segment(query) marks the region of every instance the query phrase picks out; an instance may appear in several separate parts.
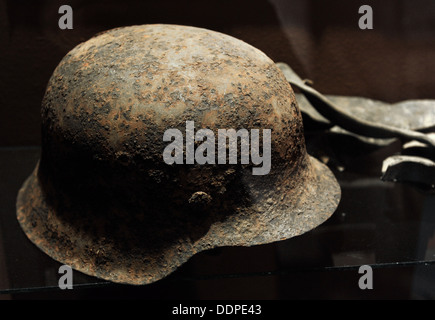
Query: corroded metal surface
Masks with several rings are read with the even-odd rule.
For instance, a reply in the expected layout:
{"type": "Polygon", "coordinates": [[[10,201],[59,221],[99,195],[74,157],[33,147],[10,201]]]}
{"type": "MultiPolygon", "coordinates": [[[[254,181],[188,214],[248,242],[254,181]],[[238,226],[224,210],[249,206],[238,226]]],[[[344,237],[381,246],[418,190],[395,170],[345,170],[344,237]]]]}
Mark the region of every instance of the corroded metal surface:
{"type": "Polygon", "coordinates": [[[429,159],[423,157],[406,155],[395,155],[385,159],[383,163],[381,180],[386,181],[392,181],[397,182],[412,183],[416,184],[420,187],[424,187],[428,191],[435,192],[435,162],[429,159]]]}
{"type": "MultiPolygon", "coordinates": [[[[403,145],[401,152],[390,156],[383,161],[382,170],[382,175],[381,179],[385,181],[392,181],[410,184],[418,188],[422,191],[431,193],[435,193],[435,149],[416,141],[412,141],[403,145]]],[[[429,136],[435,137],[435,133],[430,133],[429,136]]]]}
{"type": "Polygon", "coordinates": [[[328,98],[343,112],[348,112],[356,117],[372,123],[379,123],[387,126],[419,131],[429,130],[435,127],[435,100],[408,100],[395,103],[388,103],[376,100],[359,97],[348,97],[329,95],[328,98]]]}
{"type": "Polygon", "coordinates": [[[309,86],[307,81],[303,80],[292,70],[290,66],[284,63],[277,63],[277,65],[283,72],[287,80],[294,86],[299,89],[321,115],[328,120],[344,129],[359,135],[377,138],[398,138],[406,140],[416,140],[435,148],[435,141],[432,137],[418,131],[392,125],[389,123],[384,123],[370,117],[361,118],[345,109],[341,108],[332,101],[313,88],[309,86]]]}
{"type": "Polygon", "coordinates": [[[324,95],[308,86],[308,80],[302,80],[286,63],[277,63],[278,67],[282,70],[287,80],[301,90],[302,94],[296,95],[300,108],[307,117],[318,126],[336,133],[352,136],[367,143],[379,146],[384,146],[393,142],[395,138],[411,141],[403,145],[404,155],[391,156],[384,160],[381,179],[387,181],[398,181],[412,183],[416,185],[429,187],[432,192],[435,184],[433,154],[435,147],[435,100],[412,100],[404,101],[394,104],[389,104],[374,100],[358,97],[347,97],[324,95]],[[408,144],[424,144],[419,147],[419,153],[423,150],[422,154],[414,155],[407,155],[413,148],[406,147],[408,144]]]}
{"type": "Polygon", "coordinates": [[[197,252],[219,246],[236,245],[251,246],[285,239],[302,234],[324,222],[335,210],[340,198],[340,187],[329,169],[306,153],[301,116],[292,90],[281,72],[266,55],[244,42],[222,34],[198,28],[168,25],[145,25],[110,30],[76,47],[63,59],[52,75],[42,104],[42,154],[39,164],[20,190],[17,201],[18,220],[26,234],[36,245],[53,258],[87,274],[122,283],[147,284],[167,276],[197,252]],[[253,176],[250,165],[166,165],[161,157],[167,143],[162,140],[164,130],[177,127],[183,132],[187,120],[195,121],[195,128],[224,129],[272,129],[272,168],[267,176],[253,176]]]}
{"type": "MultiPolygon", "coordinates": [[[[356,117],[371,122],[375,122],[386,125],[406,129],[421,131],[435,131],[435,100],[408,100],[390,104],[385,102],[362,97],[329,95],[324,96],[331,101],[344,113],[352,114],[356,117]]],[[[332,127],[334,124],[317,112],[307,99],[303,94],[295,94],[300,110],[312,119],[324,126],[332,127]]]]}

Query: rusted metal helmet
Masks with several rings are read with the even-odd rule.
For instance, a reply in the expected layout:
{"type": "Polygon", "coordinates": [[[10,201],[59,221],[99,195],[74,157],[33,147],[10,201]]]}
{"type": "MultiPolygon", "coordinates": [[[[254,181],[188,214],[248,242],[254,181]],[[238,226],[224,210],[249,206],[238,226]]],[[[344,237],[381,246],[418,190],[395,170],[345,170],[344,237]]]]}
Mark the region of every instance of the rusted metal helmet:
{"type": "Polygon", "coordinates": [[[251,246],[287,239],[304,233],[324,222],[336,210],[340,197],[340,188],[331,171],[324,165],[306,153],[301,116],[293,91],[281,72],[264,53],[240,40],[220,33],[199,28],[173,25],[144,25],[119,28],[105,32],[77,46],[63,58],[50,79],[42,105],[42,153],[38,165],[19,191],[17,202],[17,216],[22,228],[30,240],[51,257],[86,274],[116,282],[134,284],[146,284],[162,279],[198,252],[220,246],[251,246]],[[187,122],[197,130],[206,128],[217,134],[220,129],[270,129],[271,167],[267,174],[253,175],[254,163],[218,163],[168,164],[162,156],[169,143],[163,136],[169,128],[176,128],[185,135],[187,122]]]}

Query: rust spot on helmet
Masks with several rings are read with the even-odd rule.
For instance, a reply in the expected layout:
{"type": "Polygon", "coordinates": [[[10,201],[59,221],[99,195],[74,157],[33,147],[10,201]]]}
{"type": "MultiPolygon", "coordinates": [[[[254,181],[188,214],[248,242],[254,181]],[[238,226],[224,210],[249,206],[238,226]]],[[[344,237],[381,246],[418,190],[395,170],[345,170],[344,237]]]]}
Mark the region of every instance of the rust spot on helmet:
{"type": "Polygon", "coordinates": [[[87,274],[120,283],[147,284],[167,276],[197,252],[219,246],[238,245],[257,245],[294,237],[310,230],[322,223],[333,213],[340,199],[340,188],[329,169],[306,153],[301,116],[292,90],[281,72],[265,54],[244,42],[223,34],[199,28],[171,25],[146,25],[120,28],[105,32],[79,45],[64,57],[50,79],[42,105],[42,155],[38,165],[19,191],[17,202],[17,217],[26,235],[42,250],[55,259],[87,274]],[[196,129],[207,127],[216,134],[218,129],[271,129],[271,171],[266,176],[253,176],[249,164],[204,165],[166,165],[162,156],[164,148],[163,133],[169,128],[184,128],[186,121],[194,121],[196,129]],[[194,214],[200,208],[202,214],[194,214]]]}

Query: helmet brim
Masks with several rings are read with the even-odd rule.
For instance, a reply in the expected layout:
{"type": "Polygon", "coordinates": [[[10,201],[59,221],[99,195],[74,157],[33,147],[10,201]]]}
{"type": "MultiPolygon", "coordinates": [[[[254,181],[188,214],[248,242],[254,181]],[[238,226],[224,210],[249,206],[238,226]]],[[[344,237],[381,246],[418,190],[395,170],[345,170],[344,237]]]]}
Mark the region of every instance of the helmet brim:
{"type": "MultiPolygon", "coordinates": [[[[142,250],[140,245],[130,251],[112,244],[108,245],[106,240],[87,234],[83,227],[72,226],[50,205],[38,176],[38,164],[19,191],[17,201],[17,218],[23,230],[29,239],[44,252],[55,260],[86,274],[114,282],[139,285],[152,283],[165,277],[174,271],[198,252],[222,246],[251,246],[269,243],[287,239],[300,235],[315,228],[324,222],[335,212],[341,197],[340,186],[329,168],[313,157],[308,156],[308,164],[305,176],[297,185],[288,181],[277,187],[265,204],[258,204],[251,208],[241,208],[240,212],[213,223],[198,237],[193,238],[188,236],[156,250],[142,250]]],[[[136,244],[130,244],[127,248],[134,248],[136,244]]],[[[122,230],[122,225],[114,227],[122,230]]]]}

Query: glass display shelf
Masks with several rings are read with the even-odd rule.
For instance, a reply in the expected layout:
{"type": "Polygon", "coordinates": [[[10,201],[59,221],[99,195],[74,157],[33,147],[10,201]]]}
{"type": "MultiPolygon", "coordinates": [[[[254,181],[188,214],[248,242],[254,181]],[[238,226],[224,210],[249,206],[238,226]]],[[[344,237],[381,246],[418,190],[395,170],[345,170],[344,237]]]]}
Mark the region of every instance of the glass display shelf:
{"type": "MultiPolygon", "coordinates": [[[[224,279],[244,279],[251,283],[269,277],[283,277],[294,274],[352,270],[355,275],[360,265],[370,265],[374,268],[393,268],[399,266],[430,266],[435,264],[435,198],[434,194],[407,184],[380,181],[382,160],[389,155],[397,153],[401,144],[397,141],[383,147],[369,145],[353,137],[341,134],[307,131],[306,136],[308,152],[326,163],[334,173],[341,186],[342,194],[339,206],[330,219],[318,227],[298,237],[269,244],[251,247],[228,247],[218,248],[197,254],[170,276],[158,282],[186,288],[186,283],[198,281],[220,281],[224,279]]],[[[43,253],[26,238],[17,221],[15,204],[17,193],[23,182],[32,171],[40,155],[40,147],[0,147],[0,294],[7,294],[58,290],[59,270],[60,264],[43,253]]],[[[87,288],[102,288],[121,286],[74,271],[74,289],[87,288]]]]}

